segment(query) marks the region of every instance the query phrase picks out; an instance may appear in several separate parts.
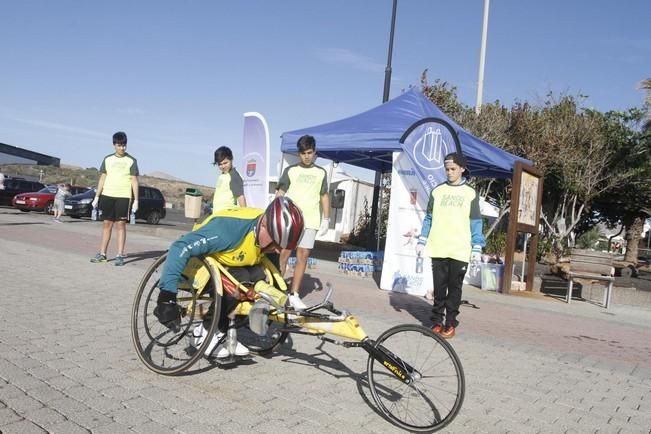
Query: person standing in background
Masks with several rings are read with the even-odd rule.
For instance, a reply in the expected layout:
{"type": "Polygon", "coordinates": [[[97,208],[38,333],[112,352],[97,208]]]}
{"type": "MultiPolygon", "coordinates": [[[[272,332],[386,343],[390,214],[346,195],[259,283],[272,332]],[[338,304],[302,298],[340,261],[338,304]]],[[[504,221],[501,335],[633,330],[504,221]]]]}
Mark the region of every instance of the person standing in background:
{"type": "Polygon", "coordinates": [[[54,215],[53,220],[56,222],[61,222],[59,218],[63,215],[64,209],[64,201],[66,197],[71,195],[70,190],[71,187],[70,184],[59,184],[54,198],[53,209],[54,215]]]}
{"type": "Polygon", "coordinates": [[[480,262],[482,247],[486,244],[482,231],[482,223],[479,205],[479,196],[462,175],[466,168],[466,161],[464,155],[457,153],[452,153],[445,156],[444,163],[447,181],[434,187],[431,193],[416,250],[417,256],[424,254],[431,256],[434,293],[434,299],[431,318],[433,323],[432,331],[446,338],[454,338],[461,301],[463,280],[470,260],[480,262]]]}
{"type": "Polygon", "coordinates": [[[240,175],[233,166],[233,155],[231,149],[225,146],[221,146],[215,151],[213,164],[218,166],[221,172],[217,180],[212,205],[212,213],[225,209],[230,209],[238,206],[242,208],[247,206],[243,188],[243,181],[240,175]]]}
{"type": "MultiPolygon", "coordinates": [[[[305,222],[305,231],[296,248],[296,262],[291,285],[290,304],[296,309],[305,309],[306,305],[302,301],[299,294],[300,288],[311,250],[314,246],[316,236],[326,235],[329,225],[330,203],[328,192],[326,171],[321,167],[314,164],[316,157],[316,142],[313,136],[304,135],[297,141],[297,148],[301,162],[287,167],[283,172],[278,182],[277,196],[286,196],[293,200],[302,211],[305,222]]],[[[280,274],[285,275],[288,260],[292,250],[283,249],[280,255],[280,274]]]]}
{"type": "Polygon", "coordinates": [[[93,208],[100,208],[103,220],[100,250],[90,261],[94,263],[102,263],[107,262],[107,249],[112,233],[114,224],[117,230],[117,254],[113,265],[120,266],[124,265],[126,237],[126,224],[130,212],[135,213],[138,208],[138,194],[139,188],[138,179],[139,173],[136,159],[126,152],[127,142],[127,137],[125,133],[120,131],[113,134],[113,142],[114,152],[104,158],[100,167],[100,177],[95,197],[92,203],[93,208]]]}

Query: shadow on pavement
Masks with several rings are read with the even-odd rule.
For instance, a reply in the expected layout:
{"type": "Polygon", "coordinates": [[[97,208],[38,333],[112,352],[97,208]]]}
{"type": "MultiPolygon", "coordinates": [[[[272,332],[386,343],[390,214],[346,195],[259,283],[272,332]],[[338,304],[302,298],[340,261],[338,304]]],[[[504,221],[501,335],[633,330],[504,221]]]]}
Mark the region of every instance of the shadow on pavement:
{"type": "Polygon", "coordinates": [[[143,260],[150,259],[155,259],[161,256],[167,252],[167,250],[153,250],[151,251],[146,251],[142,252],[130,253],[127,257],[124,262],[126,264],[143,260]]]}
{"type": "MultiPolygon", "coordinates": [[[[425,327],[432,327],[430,316],[433,302],[422,297],[392,291],[390,294],[390,303],[394,310],[398,312],[404,311],[408,313],[418,321],[425,327]]],[[[476,309],[480,309],[480,307],[468,300],[462,298],[460,306],[460,309],[466,307],[476,309]]]]}
{"type": "MultiPolygon", "coordinates": [[[[302,298],[313,292],[319,292],[323,290],[324,286],[321,279],[314,277],[306,272],[303,277],[300,288],[300,294],[302,298]]],[[[287,278],[285,280],[289,291],[291,287],[293,276],[291,276],[287,278]]]]}
{"type": "Polygon", "coordinates": [[[424,326],[430,326],[430,322],[431,302],[422,297],[412,295],[393,291],[390,291],[389,296],[390,297],[389,301],[394,310],[398,312],[407,312],[424,326]]]}
{"type": "Polygon", "coordinates": [[[44,222],[16,222],[14,223],[1,223],[0,225],[3,226],[9,226],[28,225],[39,225],[48,224],[44,222]]]}
{"type": "MultiPolygon", "coordinates": [[[[364,365],[364,371],[359,373],[355,372],[325,350],[323,348],[325,342],[321,341],[316,348],[317,352],[310,354],[298,352],[291,348],[291,342],[280,347],[277,356],[283,356],[282,362],[314,366],[318,370],[332,376],[337,379],[346,378],[355,380],[358,391],[364,402],[379,416],[384,418],[384,416],[370,397],[370,389],[368,383],[368,375],[364,365]]],[[[351,348],[352,351],[364,351],[363,349],[351,348]]]]}

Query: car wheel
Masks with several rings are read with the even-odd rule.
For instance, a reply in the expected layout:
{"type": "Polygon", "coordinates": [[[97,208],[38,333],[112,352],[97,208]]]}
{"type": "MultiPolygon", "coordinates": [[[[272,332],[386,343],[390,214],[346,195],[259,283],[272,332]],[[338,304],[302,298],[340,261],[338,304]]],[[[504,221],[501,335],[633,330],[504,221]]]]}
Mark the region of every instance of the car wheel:
{"type": "Polygon", "coordinates": [[[160,219],[160,213],[157,211],[152,211],[147,217],[147,223],[155,225],[159,223],[160,219]]]}
{"type": "Polygon", "coordinates": [[[48,202],[44,210],[46,214],[53,214],[53,202],[48,202]]]}

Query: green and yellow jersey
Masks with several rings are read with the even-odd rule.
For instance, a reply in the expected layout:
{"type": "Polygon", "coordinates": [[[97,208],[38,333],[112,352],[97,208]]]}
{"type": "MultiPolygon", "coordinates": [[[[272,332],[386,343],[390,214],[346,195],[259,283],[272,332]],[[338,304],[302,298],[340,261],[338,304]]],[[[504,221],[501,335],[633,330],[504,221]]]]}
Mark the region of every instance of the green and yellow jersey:
{"type": "Polygon", "coordinates": [[[225,209],[233,208],[237,206],[237,197],[244,195],[243,184],[243,180],[235,168],[233,168],[227,173],[221,173],[216,182],[213,200],[213,213],[225,209]]]}
{"type": "Polygon", "coordinates": [[[313,164],[308,166],[299,163],[290,166],[285,169],[278,182],[278,189],[284,191],[286,196],[293,200],[301,210],[303,214],[306,229],[319,229],[321,220],[321,211],[320,204],[321,196],[327,193],[327,175],[325,170],[319,166],[313,164]]]}
{"type": "Polygon", "coordinates": [[[211,256],[227,267],[238,267],[256,265],[262,260],[263,254],[255,239],[255,231],[258,219],[264,211],[256,208],[234,208],[216,212],[192,230],[193,231],[176,240],[170,247],[159,284],[160,288],[172,292],[176,292],[178,282],[190,258],[205,255],[211,256]]]}
{"type": "Polygon", "coordinates": [[[99,172],[106,175],[103,188],[101,194],[106,196],[118,198],[132,198],[132,191],[131,176],[139,176],[139,173],[136,159],[131,156],[126,152],[121,158],[115,154],[110,154],[104,158],[100,167],[99,172]]]}
{"type": "Polygon", "coordinates": [[[464,182],[455,186],[446,182],[438,185],[433,189],[429,200],[423,225],[421,236],[426,238],[424,253],[432,258],[449,258],[464,262],[469,262],[472,246],[476,245],[485,246],[485,241],[482,231],[482,224],[479,206],[479,197],[475,190],[464,182]]]}

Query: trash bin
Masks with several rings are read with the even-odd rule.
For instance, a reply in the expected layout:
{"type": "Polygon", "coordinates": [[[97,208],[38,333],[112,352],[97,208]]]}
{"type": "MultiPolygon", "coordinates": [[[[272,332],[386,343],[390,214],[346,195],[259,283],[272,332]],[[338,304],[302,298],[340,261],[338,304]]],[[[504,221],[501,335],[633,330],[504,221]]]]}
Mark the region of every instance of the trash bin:
{"type": "Polygon", "coordinates": [[[500,292],[502,291],[503,280],[504,270],[504,264],[481,263],[481,290],[490,290],[500,292]]]}
{"type": "Polygon", "coordinates": [[[201,214],[203,197],[201,192],[197,189],[193,188],[187,188],[185,192],[185,207],[184,205],[185,215],[187,218],[196,219],[200,218],[201,214]]]}

